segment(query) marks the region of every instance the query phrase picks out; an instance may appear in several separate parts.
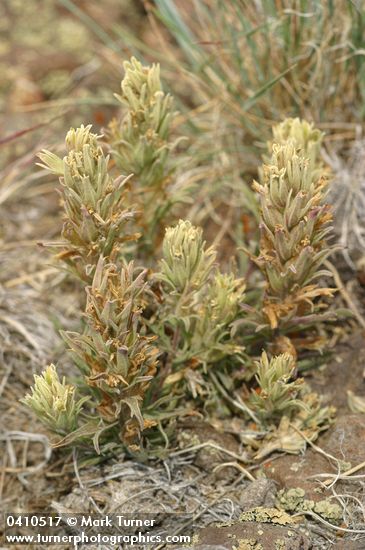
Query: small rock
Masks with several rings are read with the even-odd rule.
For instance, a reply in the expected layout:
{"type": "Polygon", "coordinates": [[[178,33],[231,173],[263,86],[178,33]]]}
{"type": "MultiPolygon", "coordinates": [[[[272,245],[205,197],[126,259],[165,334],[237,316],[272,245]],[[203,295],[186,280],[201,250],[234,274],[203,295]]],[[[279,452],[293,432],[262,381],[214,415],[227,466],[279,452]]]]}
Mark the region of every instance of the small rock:
{"type": "Polygon", "coordinates": [[[320,446],[327,452],[339,459],[349,463],[353,466],[364,461],[365,453],[365,414],[356,413],[358,414],[350,414],[339,417],[333,427],[328,431],[320,442],[320,446]]]}
{"type": "Polygon", "coordinates": [[[339,415],[350,412],[347,401],[347,391],[349,390],[360,396],[365,396],[365,382],[363,376],[365,357],[365,346],[364,331],[360,331],[344,343],[336,346],[336,353],[331,361],[323,370],[321,369],[312,371],[308,377],[308,381],[312,389],[322,396],[324,400],[324,404],[334,405],[337,409],[339,415]]]}
{"type": "Polygon", "coordinates": [[[306,451],[305,456],[286,455],[265,465],[265,473],[268,477],[276,482],[280,488],[291,489],[299,489],[303,490],[307,498],[316,501],[322,500],[323,496],[322,492],[317,491],[318,485],[310,476],[323,472],[327,472],[334,471],[326,458],[311,449],[306,451]]]}
{"type": "Polygon", "coordinates": [[[209,526],[201,530],[198,535],[198,542],[189,548],[196,550],[233,550],[309,550],[313,547],[308,536],[300,531],[296,526],[290,525],[290,529],[286,526],[252,522],[232,522],[232,524],[221,527],[217,526],[209,526]]]}
{"type": "MultiPolygon", "coordinates": [[[[313,500],[317,501],[321,499],[321,494],[318,490],[318,484],[310,477],[322,473],[337,473],[335,462],[309,447],[304,456],[286,455],[265,465],[265,472],[267,476],[277,482],[280,487],[299,487],[305,490],[313,500]]],[[[365,414],[353,414],[339,417],[333,427],[316,443],[320,448],[330,455],[338,459],[343,470],[362,462],[365,455],[365,414]]]]}
{"type": "MultiPolygon", "coordinates": [[[[331,494],[329,490],[320,486],[313,476],[324,473],[337,474],[337,466],[334,461],[314,450],[309,447],[304,456],[286,455],[265,465],[265,472],[268,477],[278,483],[281,490],[278,494],[278,505],[284,509],[290,511],[312,510],[331,522],[336,524],[341,518],[342,512],[340,507],[328,498],[331,494]]],[[[334,426],[318,441],[317,445],[327,453],[337,459],[342,472],[364,461],[365,452],[365,414],[349,414],[338,418],[334,426]]],[[[341,487],[341,480],[337,483],[341,487]]]]}
{"type": "Polygon", "coordinates": [[[242,512],[261,506],[270,507],[274,506],[277,490],[275,482],[270,479],[261,478],[249,483],[239,496],[239,501],[241,505],[242,512]]]}

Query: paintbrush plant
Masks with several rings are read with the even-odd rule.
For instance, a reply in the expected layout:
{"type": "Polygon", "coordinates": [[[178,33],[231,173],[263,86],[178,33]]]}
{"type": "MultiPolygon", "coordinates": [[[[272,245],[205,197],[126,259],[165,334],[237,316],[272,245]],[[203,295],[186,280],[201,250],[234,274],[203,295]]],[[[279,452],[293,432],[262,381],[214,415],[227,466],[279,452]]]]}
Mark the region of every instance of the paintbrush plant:
{"type": "Polygon", "coordinates": [[[253,390],[250,396],[250,405],[255,412],[256,416],[264,423],[269,419],[271,421],[294,409],[301,408],[297,398],[303,383],[303,379],[295,378],[295,361],[292,355],[285,353],[269,359],[265,351],[263,352],[259,362],[256,363],[257,369],[255,376],[258,386],[257,390],[253,390]]]}
{"type": "Polygon", "coordinates": [[[133,58],[124,64],[125,74],[121,84],[121,94],[116,96],[126,110],[121,120],[114,119],[109,126],[108,139],[114,159],[119,170],[126,175],[133,174],[133,197],[142,212],[140,222],[143,228],[142,243],[149,248],[153,245],[159,234],[160,224],[174,203],[182,199],[183,195],[173,182],[175,165],[171,155],[179,140],[171,141],[171,127],[175,115],[172,96],[163,91],[160,79],[160,67],[156,64],[145,68],[137,59],[133,58]]]}
{"type": "Polygon", "coordinates": [[[254,182],[254,188],[259,195],[261,210],[261,234],[259,255],[254,260],[263,273],[267,282],[263,306],[263,323],[269,324],[272,329],[280,328],[284,330],[314,323],[332,316],[332,313],[322,313],[328,304],[320,298],[333,296],[334,289],[320,286],[318,278],[329,273],[320,267],[332,251],[332,247],[327,244],[326,239],[330,234],[332,217],[329,206],[324,202],[328,180],[316,159],[319,149],[320,135],[305,122],[288,121],[274,130],[274,134],[280,142],[272,142],[272,154],[270,160],[263,166],[261,183],[254,182]]]}
{"type": "Polygon", "coordinates": [[[155,277],[161,281],[161,301],[155,325],[155,330],[159,337],[159,345],[170,357],[170,369],[165,384],[175,383],[185,377],[192,379],[192,371],[202,365],[205,371],[220,360],[231,357],[237,361],[242,360],[243,346],[231,336],[231,324],[240,315],[240,306],[244,298],[245,285],[243,280],[235,278],[233,274],[221,274],[215,264],[216,252],[212,247],[207,248],[203,240],[202,229],[194,226],[188,221],[180,220],[176,226],[167,228],[163,245],[163,258],[160,263],[160,271],[155,277]]]}
{"type": "Polygon", "coordinates": [[[169,286],[173,293],[179,300],[192,290],[196,290],[202,287],[207,280],[211,271],[214,262],[216,258],[216,252],[214,248],[210,247],[206,249],[202,234],[202,229],[192,225],[190,221],[180,220],[178,224],[174,227],[170,227],[166,229],[162,250],[163,250],[163,258],[160,263],[161,269],[159,277],[162,280],[169,286]]]}
{"type": "Polygon", "coordinates": [[[86,283],[91,283],[99,257],[103,257],[116,262],[129,241],[138,238],[138,234],[128,232],[127,225],[135,216],[135,211],[126,205],[125,185],[128,179],[121,176],[113,179],[108,171],[109,157],[104,154],[97,135],[91,132],[91,125],[70,130],[66,137],[67,155],[62,159],[53,153],[45,150],[38,154],[43,166],[52,173],[59,176],[62,187],[61,194],[65,218],[62,232],[63,242],[52,244],[62,249],[56,257],[65,262],[69,269],[86,283]]]}
{"type": "Polygon", "coordinates": [[[147,336],[142,315],[145,304],[146,281],[146,271],[136,270],[132,263],[118,269],[114,264],[108,264],[100,257],[95,273],[92,285],[87,288],[86,322],[87,327],[84,333],[67,332],[61,333],[70,348],[72,356],[83,374],[89,387],[95,390],[97,414],[107,423],[112,424],[117,423],[120,439],[130,448],[136,450],[139,445],[141,432],[154,423],[145,419],[142,414],[143,400],[147,390],[156,373],[159,352],[154,343],[155,337],[147,336]]]}
{"type": "Polygon", "coordinates": [[[256,450],[256,459],[261,459],[276,451],[280,451],[295,454],[304,451],[308,440],[314,441],[322,430],[326,429],[332,423],[335,412],[334,407],[324,406],[319,396],[311,392],[309,386],[300,378],[296,378],[296,362],[292,355],[288,353],[281,354],[270,359],[264,351],[256,365],[256,377],[257,388],[253,389],[249,397],[248,404],[259,423],[256,427],[258,432],[257,436],[253,433],[243,438],[244,442],[256,450]]]}
{"type": "Polygon", "coordinates": [[[268,145],[269,151],[272,155],[273,144],[283,145],[290,140],[302,153],[308,160],[313,179],[319,179],[321,176],[320,170],[324,170],[320,155],[322,143],[325,134],[318,129],[314,128],[313,124],[298,118],[287,118],[281,123],[274,126],[272,130],[273,138],[268,145]]]}
{"type": "Polygon", "coordinates": [[[31,393],[26,395],[21,401],[33,410],[42,421],[53,432],[64,436],[76,430],[78,426],[78,418],[84,404],[90,397],[84,397],[76,401],[75,396],[76,389],[73,385],[66,383],[65,377],[60,381],[55,365],[49,365],[41,375],[34,375],[34,385],[31,389],[31,393]]]}
{"type": "Polygon", "coordinates": [[[331,413],[296,375],[296,351],[289,338],[294,330],[307,327],[329,317],[323,297],[332,297],[333,289],[321,287],[317,280],[327,273],[320,267],[332,250],[325,241],[331,230],[329,208],[324,202],[327,180],[319,155],[322,134],[306,122],[290,119],[274,128],[270,154],[254,187],[260,199],[261,233],[258,256],[252,258],[263,274],[266,284],[264,295],[251,305],[244,305],[246,282],[234,273],[219,270],[216,247],[206,245],[202,229],[185,220],[166,228],[160,254],[158,243],[161,226],[175,199],[181,198],[172,184],[173,164],[170,154],[176,144],[169,140],[173,115],[171,97],[162,91],[158,66],[144,67],[136,60],[126,63],[120,100],[127,109],[122,121],[111,123],[107,136],[115,163],[111,163],[90,126],[71,129],[66,138],[67,154],[63,159],[45,150],[40,155],[44,167],[61,178],[64,221],[59,257],[84,282],[86,293],[84,324],[78,332],[63,331],[62,335],[83,378],[80,387],[87,396],[75,401],[75,387],[59,380],[54,366],[48,367],[24,401],[55,432],[65,437],[57,445],[93,441],[97,451],[108,449],[113,441],[132,452],[156,451],[162,439],[167,449],[177,416],[211,410],[218,415],[230,414],[232,406],[241,411],[251,411],[266,439],[252,437],[248,443],[261,454],[281,449],[296,453],[303,448],[293,430],[303,430],[312,439],[329,423],[331,413]],[[256,390],[249,392],[247,409],[229,396],[244,391],[243,379],[254,363],[259,347],[279,348],[282,342],[290,352],[269,358],[264,352],[256,367],[256,390]],[[229,405],[214,411],[222,397],[229,405]],[[127,176],[112,177],[112,170],[122,172],[127,176]],[[244,331],[235,330],[241,324],[251,329],[244,331]]]}

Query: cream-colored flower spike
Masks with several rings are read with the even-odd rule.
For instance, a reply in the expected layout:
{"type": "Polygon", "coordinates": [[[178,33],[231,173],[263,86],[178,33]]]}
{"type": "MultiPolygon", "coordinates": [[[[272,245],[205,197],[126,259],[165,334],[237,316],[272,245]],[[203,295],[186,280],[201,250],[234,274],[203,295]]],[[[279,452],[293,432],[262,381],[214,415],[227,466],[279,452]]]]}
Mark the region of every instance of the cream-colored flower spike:
{"type": "Polygon", "coordinates": [[[148,105],[156,103],[156,94],[163,94],[160,78],[160,67],[157,63],[149,67],[144,67],[136,58],[132,57],[130,61],[124,62],[125,75],[121,85],[123,95],[117,95],[118,99],[136,112],[145,109],[148,105]]]}
{"type": "Polygon", "coordinates": [[[191,289],[200,287],[206,281],[216,257],[216,251],[211,247],[205,250],[205,240],[203,242],[202,229],[194,226],[188,221],[180,220],[176,226],[167,228],[163,244],[163,258],[161,261],[161,278],[171,286],[175,290],[181,293],[190,285],[191,289]]]}
{"type": "Polygon", "coordinates": [[[128,109],[121,123],[114,121],[111,125],[111,142],[117,165],[123,173],[127,175],[133,173],[138,186],[146,191],[153,189],[165,187],[169,173],[167,163],[169,154],[174,145],[169,142],[170,127],[174,113],[172,109],[173,99],[170,95],[163,92],[160,80],[160,72],[159,65],[144,67],[137,59],[132,58],[130,62],[124,62],[125,75],[121,84],[122,94],[116,96],[128,109]]]}
{"type": "Polygon", "coordinates": [[[68,151],[83,152],[85,146],[89,146],[92,152],[97,155],[98,141],[99,136],[91,132],[92,125],[83,126],[82,124],[78,129],[71,128],[66,135],[65,141],[68,151]]]}
{"type": "Polygon", "coordinates": [[[306,438],[313,441],[317,438],[319,433],[330,425],[335,413],[335,408],[325,405],[317,394],[311,392],[309,386],[300,378],[296,378],[296,363],[292,355],[286,353],[270,358],[263,352],[260,360],[257,364],[256,379],[259,387],[250,393],[249,406],[259,420],[261,429],[266,430],[266,434],[260,445],[260,449],[255,458],[261,459],[276,451],[282,451],[296,454],[305,450],[306,444],[306,438]]]}
{"type": "Polygon", "coordinates": [[[66,383],[65,378],[60,380],[54,365],[49,365],[41,375],[34,375],[34,385],[31,389],[31,393],[26,395],[21,401],[33,410],[38,417],[54,432],[59,434],[66,435],[77,429],[77,420],[83,404],[89,397],[83,398],[78,401],[75,400],[75,387],[66,383]]]}
{"type": "MultiPolygon", "coordinates": [[[[162,335],[161,349],[172,356],[172,373],[166,380],[167,385],[189,376],[189,365],[208,365],[227,357],[233,357],[237,362],[241,362],[244,348],[231,337],[231,324],[239,315],[241,305],[244,299],[245,284],[243,279],[236,279],[233,274],[222,274],[215,265],[216,252],[213,247],[206,248],[201,228],[193,226],[189,221],[180,220],[176,226],[167,228],[163,244],[163,258],[160,263],[160,272],[156,276],[161,282],[162,299],[156,333],[162,335]],[[174,334],[173,338],[166,338],[166,334],[174,334]]],[[[193,396],[195,391],[192,386],[193,396]]]]}
{"type": "Polygon", "coordinates": [[[298,396],[303,384],[303,379],[290,380],[295,374],[295,360],[290,354],[286,353],[269,359],[265,351],[263,352],[259,362],[257,362],[257,368],[256,379],[258,383],[259,391],[253,390],[250,396],[250,404],[256,415],[261,419],[264,424],[268,421],[271,422],[285,414],[289,414],[294,410],[299,409],[301,404],[298,396]]]}
{"type": "MultiPolygon", "coordinates": [[[[305,322],[305,317],[314,314],[318,309],[317,298],[324,296],[331,296],[335,290],[321,287],[318,283],[319,276],[329,273],[321,269],[322,264],[332,251],[332,247],[327,245],[326,240],[332,229],[330,224],[332,217],[329,208],[324,202],[327,180],[318,158],[320,135],[307,124],[295,120],[285,122],[274,129],[274,133],[281,142],[272,144],[272,154],[270,160],[263,166],[261,183],[254,182],[254,189],[259,193],[261,210],[261,231],[260,252],[255,261],[265,275],[267,282],[263,311],[270,325],[274,329],[281,325],[296,321],[305,322]]],[[[319,308],[324,309],[325,304],[321,304],[319,308]]]]}
{"type": "Polygon", "coordinates": [[[298,118],[288,118],[281,123],[273,127],[273,139],[269,146],[269,150],[272,151],[272,144],[283,144],[289,141],[291,141],[296,148],[301,150],[306,158],[309,160],[310,170],[319,170],[323,167],[320,161],[320,151],[324,135],[320,130],[315,128],[313,124],[298,118]]]}
{"type": "Polygon", "coordinates": [[[87,384],[98,391],[99,399],[97,410],[101,418],[107,423],[120,422],[120,438],[127,445],[138,445],[140,441],[140,434],[146,427],[154,425],[143,417],[143,406],[145,395],[157,371],[158,357],[159,352],[154,343],[154,337],[144,335],[142,313],[146,287],[145,277],[146,271],[135,270],[132,262],[121,268],[105,263],[101,257],[98,263],[92,285],[87,288],[87,303],[85,315],[88,328],[84,334],[73,332],[62,333],[77,364],[82,366],[82,370],[86,375],[87,384]]]}
{"type": "Polygon", "coordinates": [[[71,128],[65,139],[68,153],[62,160],[54,154],[47,151],[38,154],[44,166],[51,172],[60,176],[65,217],[62,235],[64,242],[59,244],[63,249],[58,258],[66,262],[70,269],[86,282],[90,284],[100,255],[115,262],[123,247],[123,243],[138,238],[126,232],[126,225],[135,215],[135,211],[125,206],[125,184],[128,178],[113,179],[108,171],[109,157],[105,155],[98,141],[99,136],[91,132],[91,125],[75,129],[71,128]]]}
{"type": "Polygon", "coordinates": [[[171,126],[175,115],[173,108],[173,97],[163,91],[160,79],[160,65],[144,66],[134,58],[124,63],[125,75],[121,84],[121,95],[115,95],[126,109],[121,120],[114,120],[109,124],[108,140],[110,144],[113,157],[120,172],[126,175],[133,174],[132,185],[133,200],[144,214],[140,221],[143,227],[142,242],[150,248],[160,239],[161,222],[174,204],[185,198],[185,190],[180,190],[174,185],[173,176],[176,166],[170,154],[180,140],[170,141],[171,126]]]}

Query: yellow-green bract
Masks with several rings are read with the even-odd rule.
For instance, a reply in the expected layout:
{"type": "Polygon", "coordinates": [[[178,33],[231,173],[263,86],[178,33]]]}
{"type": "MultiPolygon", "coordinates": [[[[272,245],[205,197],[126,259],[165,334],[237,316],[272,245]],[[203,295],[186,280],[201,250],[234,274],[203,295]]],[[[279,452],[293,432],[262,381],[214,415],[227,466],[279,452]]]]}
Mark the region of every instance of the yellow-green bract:
{"type": "Polygon", "coordinates": [[[44,423],[53,431],[62,435],[66,435],[76,429],[79,414],[85,401],[89,399],[87,396],[77,401],[75,399],[75,388],[72,384],[67,384],[65,378],[60,380],[54,365],[49,365],[42,374],[34,376],[34,385],[31,389],[31,393],[26,395],[22,402],[29,406],[44,423]]]}

